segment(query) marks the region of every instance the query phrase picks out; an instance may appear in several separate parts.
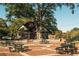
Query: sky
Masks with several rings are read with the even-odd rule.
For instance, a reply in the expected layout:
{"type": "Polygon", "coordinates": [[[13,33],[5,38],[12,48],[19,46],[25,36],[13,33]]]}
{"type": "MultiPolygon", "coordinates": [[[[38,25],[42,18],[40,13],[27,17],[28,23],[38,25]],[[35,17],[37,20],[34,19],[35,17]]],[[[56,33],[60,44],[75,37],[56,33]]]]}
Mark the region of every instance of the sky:
{"type": "Polygon", "coordinates": [[[0,18],[4,18],[5,19],[6,18],[6,14],[5,7],[1,5],[0,6],[0,18]]]}
{"type": "Polygon", "coordinates": [[[55,12],[55,17],[57,20],[57,27],[64,32],[69,31],[75,27],[78,27],[79,29],[79,8],[75,8],[75,11],[73,15],[71,11],[68,7],[64,6],[63,5],[62,9],[58,8],[57,9],[55,12]]]}
{"type": "MultiPolygon", "coordinates": [[[[78,27],[79,29],[79,8],[75,8],[75,12],[76,13],[72,14],[70,9],[68,7],[64,6],[63,5],[62,9],[58,8],[57,9],[55,12],[55,15],[54,13],[56,20],[57,18],[57,25],[58,29],[63,31],[64,32],[68,31],[74,28],[74,27],[78,27]]],[[[0,6],[0,18],[4,18],[5,20],[6,16],[5,7],[1,5],[0,6]]]]}

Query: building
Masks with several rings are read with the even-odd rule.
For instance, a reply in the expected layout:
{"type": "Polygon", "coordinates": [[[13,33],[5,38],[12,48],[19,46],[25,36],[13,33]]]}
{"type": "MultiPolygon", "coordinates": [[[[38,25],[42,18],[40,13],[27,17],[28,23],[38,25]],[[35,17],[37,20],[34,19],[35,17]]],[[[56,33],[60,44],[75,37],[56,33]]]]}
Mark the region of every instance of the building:
{"type": "Polygon", "coordinates": [[[43,34],[41,34],[37,32],[36,31],[36,24],[35,26],[34,22],[29,22],[27,23],[22,25],[17,31],[18,32],[17,37],[20,37],[22,39],[35,39],[33,40],[38,39],[48,39],[48,32],[47,31],[43,29],[41,32],[43,34]],[[37,39],[37,37],[38,37],[38,38],[37,39]]]}

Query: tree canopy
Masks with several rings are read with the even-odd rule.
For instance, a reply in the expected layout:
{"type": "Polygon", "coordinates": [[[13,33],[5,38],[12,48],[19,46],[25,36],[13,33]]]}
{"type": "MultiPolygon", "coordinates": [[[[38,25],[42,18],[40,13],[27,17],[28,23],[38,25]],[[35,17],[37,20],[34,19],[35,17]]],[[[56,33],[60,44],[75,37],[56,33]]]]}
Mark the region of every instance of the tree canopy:
{"type": "MultiPolygon", "coordinates": [[[[16,32],[16,31],[19,27],[29,21],[28,20],[28,19],[32,21],[33,22],[34,22],[36,29],[37,32],[42,32],[40,31],[45,30],[51,33],[54,32],[56,32],[58,30],[57,26],[57,22],[55,21],[57,21],[55,17],[54,16],[55,12],[57,8],[57,7],[62,8],[62,6],[67,6],[71,11],[73,15],[74,13],[74,8],[78,6],[79,6],[78,4],[70,3],[17,3],[19,4],[15,3],[5,3],[7,4],[2,4],[5,6],[7,14],[6,17],[7,17],[7,21],[8,19],[10,23],[11,21],[11,25],[9,26],[9,30],[13,31],[11,32],[16,32]]],[[[61,34],[61,31],[58,32],[61,34]]]]}
{"type": "Polygon", "coordinates": [[[70,36],[70,40],[73,41],[79,41],[79,28],[75,28],[77,27],[74,28],[70,31],[68,33],[69,35],[67,36],[70,36]]]}
{"type": "Polygon", "coordinates": [[[79,4],[69,3],[20,3],[16,4],[18,3],[14,3],[12,4],[3,4],[6,6],[7,16],[9,19],[14,17],[15,18],[22,18],[22,17],[26,18],[30,18],[37,24],[35,25],[39,25],[35,27],[37,27],[37,31],[39,31],[43,29],[45,29],[50,32],[57,30],[57,26],[56,19],[54,16],[54,10],[55,12],[57,7],[63,8],[62,7],[62,6],[66,6],[71,9],[73,15],[74,11],[74,8],[79,4]]]}

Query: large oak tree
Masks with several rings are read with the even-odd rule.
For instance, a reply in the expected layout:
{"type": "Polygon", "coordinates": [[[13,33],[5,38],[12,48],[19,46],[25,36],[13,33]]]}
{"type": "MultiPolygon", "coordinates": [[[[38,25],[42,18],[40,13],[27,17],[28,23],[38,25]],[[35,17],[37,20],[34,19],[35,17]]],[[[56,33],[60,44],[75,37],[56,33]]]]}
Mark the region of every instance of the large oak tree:
{"type": "MultiPolygon", "coordinates": [[[[4,4],[6,7],[7,14],[7,18],[11,20],[13,18],[20,18],[24,17],[25,18],[29,18],[33,21],[35,22],[36,26],[36,31],[37,33],[41,33],[42,30],[45,30],[49,32],[55,32],[57,29],[57,25],[56,20],[54,16],[54,10],[55,12],[57,7],[63,8],[62,7],[63,5],[69,7],[71,9],[72,13],[74,13],[74,9],[76,5],[76,4],[69,3],[71,4],[67,3],[30,3],[32,4],[28,3],[17,3],[19,4],[16,3],[14,4],[4,4]]],[[[41,37],[37,38],[40,39],[40,38],[41,37]]]]}

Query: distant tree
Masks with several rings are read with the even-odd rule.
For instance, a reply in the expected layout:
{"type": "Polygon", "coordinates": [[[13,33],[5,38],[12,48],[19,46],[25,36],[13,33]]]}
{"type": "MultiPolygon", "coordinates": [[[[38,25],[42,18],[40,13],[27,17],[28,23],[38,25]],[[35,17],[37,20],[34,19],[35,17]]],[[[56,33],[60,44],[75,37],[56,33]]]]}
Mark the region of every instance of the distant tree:
{"type": "Polygon", "coordinates": [[[5,36],[9,33],[9,31],[7,27],[6,20],[5,20],[1,18],[0,19],[0,37],[5,36]]]}
{"type": "Polygon", "coordinates": [[[66,33],[66,38],[67,36],[66,40],[67,39],[70,41],[79,41],[79,28],[73,28],[72,30],[66,33]]]}
{"type": "Polygon", "coordinates": [[[57,32],[56,30],[55,36],[56,34],[56,39],[61,39],[62,37],[62,32],[63,31],[59,30],[57,32]]]}

